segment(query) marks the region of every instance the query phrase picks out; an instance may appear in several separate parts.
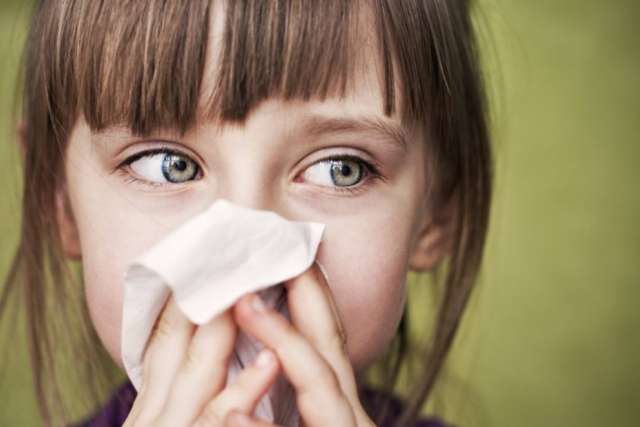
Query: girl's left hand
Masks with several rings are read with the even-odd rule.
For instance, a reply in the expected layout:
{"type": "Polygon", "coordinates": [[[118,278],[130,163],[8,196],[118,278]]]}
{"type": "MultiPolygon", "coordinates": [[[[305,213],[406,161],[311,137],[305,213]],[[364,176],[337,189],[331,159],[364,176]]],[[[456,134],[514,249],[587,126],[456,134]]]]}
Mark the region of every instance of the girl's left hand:
{"type": "MultiPolygon", "coordinates": [[[[287,282],[288,306],[292,323],[279,313],[266,307],[255,293],[242,298],[234,307],[234,316],[239,327],[275,352],[286,376],[295,389],[297,405],[303,427],[343,426],[348,427],[367,427],[374,426],[359,400],[354,372],[346,352],[346,337],[329,287],[318,265],[314,263],[305,273],[287,282]]],[[[234,412],[227,417],[227,427],[273,427],[273,424],[239,412],[234,412]]]]}

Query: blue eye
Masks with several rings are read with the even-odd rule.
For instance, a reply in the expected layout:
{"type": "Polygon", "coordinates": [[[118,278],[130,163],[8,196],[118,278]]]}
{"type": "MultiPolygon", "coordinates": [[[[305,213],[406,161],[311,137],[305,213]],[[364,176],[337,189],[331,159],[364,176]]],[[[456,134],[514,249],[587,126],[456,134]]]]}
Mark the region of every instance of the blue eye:
{"type": "Polygon", "coordinates": [[[196,178],[200,171],[198,164],[187,156],[177,152],[163,151],[157,151],[144,153],[127,162],[130,169],[134,172],[141,178],[146,181],[159,184],[168,183],[182,183],[193,180],[196,178]]]}

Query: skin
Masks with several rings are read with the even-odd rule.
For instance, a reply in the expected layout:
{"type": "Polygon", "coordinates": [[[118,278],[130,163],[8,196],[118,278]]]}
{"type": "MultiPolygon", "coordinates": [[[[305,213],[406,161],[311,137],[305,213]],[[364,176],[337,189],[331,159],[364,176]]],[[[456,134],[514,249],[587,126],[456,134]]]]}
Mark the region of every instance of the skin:
{"type": "MultiPolygon", "coordinates": [[[[68,141],[65,166],[66,186],[59,191],[58,218],[66,255],[82,261],[87,303],[95,329],[110,355],[121,366],[120,345],[124,273],[131,262],[170,231],[221,198],[250,208],[271,210],[290,220],[320,222],[327,225],[317,258],[329,277],[324,311],[334,303],[337,314],[306,318],[300,314],[291,325],[283,319],[269,323],[257,321],[250,314],[249,303],[243,299],[226,318],[211,336],[231,338],[237,325],[273,348],[289,349],[301,339],[308,350],[276,355],[272,370],[252,386],[259,396],[280,367],[293,383],[315,380],[296,377],[294,366],[301,364],[339,379],[341,394],[328,404],[338,407],[346,401],[356,417],[339,425],[366,425],[356,395],[350,391],[354,371],[362,370],[382,354],[394,335],[405,305],[405,283],[408,269],[423,271],[432,268],[448,251],[448,233],[441,212],[434,212],[425,196],[427,189],[426,151],[421,132],[403,125],[398,116],[385,117],[378,75],[369,71],[359,74],[347,97],[305,102],[270,99],[255,107],[242,127],[201,119],[183,136],[168,131],[143,138],[134,137],[127,129],[113,128],[94,134],[80,116],[68,141]],[[143,151],[164,147],[178,152],[197,162],[201,172],[196,179],[178,184],[151,185],[140,169],[122,162],[143,151]],[[327,158],[348,154],[377,164],[381,177],[365,176],[357,185],[357,193],[343,193],[330,180],[327,158]],[[310,132],[308,124],[333,118],[378,120],[400,129],[407,139],[405,149],[393,144],[390,136],[372,129],[335,132],[310,132]],[[347,340],[344,347],[321,343],[333,342],[341,323],[347,340]]],[[[312,294],[323,286],[317,275],[311,273],[310,285],[289,301],[291,313],[302,313],[317,302],[312,294]]],[[[168,329],[178,331],[181,324],[183,356],[195,331],[182,320],[175,320],[168,329]]],[[[165,371],[177,372],[183,358],[176,356],[173,370],[166,368],[173,362],[161,361],[162,370],[146,369],[147,381],[165,371]]],[[[155,380],[164,394],[152,398],[143,393],[147,402],[164,402],[173,379],[155,380]]],[[[222,389],[204,391],[197,412],[222,389]]],[[[210,56],[206,76],[213,76],[214,62],[210,56]]],[[[364,42],[363,58],[375,58],[364,42]]],[[[312,413],[306,423],[324,425],[312,413]]],[[[213,47],[221,36],[213,31],[213,47]]],[[[205,78],[205,92],[214,79],[205,78]]],[[[252,403],[247,401],[243,412],[249,413],[252,403]]],[[[373,65],[362,70],[376,70],[373,65]]]]}
{"type": "MultiPolygon", "coordinates": [[[[120,314],[123,300],[123,276],[129,264],[164,235],[220,198],[255,209],[272,210],[290,220],[322,222],[327,226],[317,259],[327,272],[338,307],[347,327],[350,357],[357,367],[366,366],[385,346],[394,333],[403,309],[408,262],[421,224],[426,215],[423,196],[425,189],[421,144],[410,144],[406,153],[376,143],[365,134],[311,138],[296,129],[307,112],[332,110],[335,116],[367,114],[358,103],[343,105],[337,101],[319,106],[297,106],[271,101],[257,109],[244,128],[225,129],[220,135],[210,126],[204,126],[169,146],[191,153],[197,153],[208,165],[203,177],[195,181],[155,188],[139,182],[127,182],[131,179],[116,170],[120,162],[141,151],[168,145],[148,138],[140,142],[128,135],[117,133],[95,137],[81,121],[71,136],[67,154],[67,191],[77,230],[88,303],[97,330],[113,358],[119,360],[120,314]],[[369,178],[370,184],[358,184],[364,189],[356,195],[342,195],[337,188],[304,181],[304,169],[327,156],[349,154],[365,156],[367,151],[379,163],[385,180],[369,178]]],[[[326,180],[331,179],[326,164],[320,169],[326,180]]]]}

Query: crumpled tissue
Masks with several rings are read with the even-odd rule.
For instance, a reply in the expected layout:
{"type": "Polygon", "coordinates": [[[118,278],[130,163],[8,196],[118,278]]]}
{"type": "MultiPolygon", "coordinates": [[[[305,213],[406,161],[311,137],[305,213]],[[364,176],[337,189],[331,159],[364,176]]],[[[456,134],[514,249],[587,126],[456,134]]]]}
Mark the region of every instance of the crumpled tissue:
{"type": "MultiPolygon", "coordinates": [[[[142,384],[142,364],[144,352],[154,325],[166,301],[172,292],[179,308],[192,323],[199,325],[204,324],[231,306],[242,296],[258,290],[266,304],[289,316],[283,282],[303,273],[314,261],[324,230],[324,224],[308,222],[289,221],[270,211],[255,210],[239,206],[219,198],[208,209],[177,228],[132,263],[126,272],[121,342],[121,352],[125,370],[135,388],[139,390],[142,384]]],[[[281,374],[278,380],[258,404],[255,415],[272,422],[287,426],[299,425],[293,389],[281,374]]],[[[243,367],[251,364],[264,345],[240,331],[229,365],[226,383],[231,383],[243,367]]]]}

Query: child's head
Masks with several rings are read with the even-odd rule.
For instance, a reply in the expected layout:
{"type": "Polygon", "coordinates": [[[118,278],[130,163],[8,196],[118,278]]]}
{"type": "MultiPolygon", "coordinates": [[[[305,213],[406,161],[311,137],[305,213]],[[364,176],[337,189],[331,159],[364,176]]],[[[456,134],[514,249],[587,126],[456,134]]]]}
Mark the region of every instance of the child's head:
{"type": "MultiPolygon", "coordinates": [[[[490,153],[468,1],[287,1],[179,2],[110,0],[106,1],[41,1],[37,6],[26,51],[24,103],[25,189],[22,241],[11,281],[23,280],[34,325],[31,339],[45,344],[33,347],[42,354],[33,360],[48,359],[46,317],[36,303],[45,299],[45,266],[53,271],[53,280],[61,279],[63,257],[81,260],[88,313],[105,348],[118,363],[124,270],[128,264],[165,234],[221,197],[251,208],[272,210],[292,220],[323,222],[327,227],[317,260],[326,268],[347,334],[349,355],[356,368],[363,368],[382,355],[393,339],[404,312],[407,271],[434,271],[446,258],[450,259],[434,335],[425,362],[428,371],[419,382],[413,409],[425,398],[451,342],[478,269],[487,226],[490,197],[490,153]]],[[[41,387],[48,374],[35,365],[35,374],[41,387]]]]}

